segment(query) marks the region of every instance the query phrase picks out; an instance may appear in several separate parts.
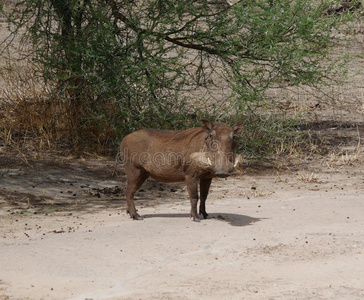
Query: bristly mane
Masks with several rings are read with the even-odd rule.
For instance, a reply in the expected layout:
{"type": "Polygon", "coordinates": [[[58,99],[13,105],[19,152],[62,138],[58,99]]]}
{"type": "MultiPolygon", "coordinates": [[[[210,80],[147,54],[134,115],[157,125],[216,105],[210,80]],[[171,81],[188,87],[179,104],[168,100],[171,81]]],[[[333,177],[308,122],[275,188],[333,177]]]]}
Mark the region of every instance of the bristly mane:
{"type": "Polygon", "coordinates": [[[220,122],[216,121],[218,122],[213,122],[213,128],[229,128],[229,127],[226,123],[220,122]]]}

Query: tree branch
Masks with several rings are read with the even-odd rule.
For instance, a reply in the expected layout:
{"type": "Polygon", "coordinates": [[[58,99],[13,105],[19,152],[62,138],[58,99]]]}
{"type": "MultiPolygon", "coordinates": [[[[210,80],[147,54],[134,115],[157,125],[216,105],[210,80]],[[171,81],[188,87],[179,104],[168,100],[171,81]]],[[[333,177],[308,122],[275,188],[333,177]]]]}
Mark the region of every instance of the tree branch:
{"type": "MultiPolygon", "coordinates": [[[[151,32],[149,31],[150,34],[157,37],[163,38],[164,40],[184,48],[192,49],[205,52],[214,55],[220,55],[224,52],[218,50],[212,46],[205,46],[200,44],[181,42],[181,39],[185,38],[174,38],[169,35],[180,32],[184,30],[188,23],[195,21],[199,19],[199,17],[203,17],[203,15],[200,16],[196,17],[188,22],[182,27],[174,32],[170,32],[167,34],[163,33],[151,32]]],[[[113,0],[105,0],[107,4],[109,4],[111,8],[114,18],[124,23],[128,27],[140,35],[148,31],[137,26],[132,22],[122,13],[118,10],[117,3],[113,0]]]]}
{"type": "Polygon", "coordinates": [[[107,4],[109,4],[111,8],[114,18],[122,22],[127,26],[136,32],[140,34],[142,34],[146,32],[146,30],[138,27],[132,22],[123,14],[120,12],[115,1],[113,0],[105,0],[107,4]]]}

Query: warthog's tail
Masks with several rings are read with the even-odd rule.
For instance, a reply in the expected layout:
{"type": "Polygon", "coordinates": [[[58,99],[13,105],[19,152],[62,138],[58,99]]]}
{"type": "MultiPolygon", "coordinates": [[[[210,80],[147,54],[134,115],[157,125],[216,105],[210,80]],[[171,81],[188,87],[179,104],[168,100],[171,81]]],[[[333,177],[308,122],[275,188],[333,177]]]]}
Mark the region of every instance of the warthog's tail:
{"type": "Polygon", "coordinates": [[[113,177],[117,176],[116,175],[116,170],[119,164],[120,165],[124,165],[122,153],[119,151],[116,156],[115,159],[115,163],[114,168],[112,174],[113,177]]]}

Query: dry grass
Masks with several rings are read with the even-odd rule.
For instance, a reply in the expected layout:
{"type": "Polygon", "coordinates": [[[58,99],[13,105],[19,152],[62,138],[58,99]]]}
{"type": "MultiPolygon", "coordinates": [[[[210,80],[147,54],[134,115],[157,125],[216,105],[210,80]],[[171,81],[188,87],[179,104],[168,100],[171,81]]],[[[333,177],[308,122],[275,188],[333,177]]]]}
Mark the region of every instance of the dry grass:
{"type": "Polygon", "coordinates": [[[251,195],[251,197],[257,198],[267,196],[269,196],[273,194],[273,192],[271,191],[264,192],[259,189],[252,189],[252,191],[250,195],[251,195]]]}
{"type": "Polygon", "coordinates": [[[68,119],[67,106],[53,96],[48,88],[41,79],[34,74],[34,69],[27,67],[8,70],[2,70],[3,78],[3,87],[0,103],[1,110],[0,115],[0,138],[3,144],[2,147],[8,147],[15,149],[19,152],[28,150],[35,151],[47,151],[53,149],[56,145],[56,141],[66,140],[67,134],[69,134],[70,125],[68,119]]]}
{"type": "Polygon", "coordinates": [[[360,160],[360,159],[363,155],[363,150],[361,142],[361,134],[358,127],[357,128],[357,143],[355,147],[346,147],[346,149],[340,151],[336,151],[334,150],[330,152],[324,162],[325,165],[331,168],[338,166],[352,165],[360,160]]]}
{"type": "MultiPolygon", "coordinates": [[[[110,130],[109,124],[101,124],[93,122],[89,119],[83,121],[87,116],[81,114],[87,110],[86,104],[75,109],[74,103],[70,100],[68,96],[56,94],[57,89],[45,83],[41,76],[37,76],[37,71],[33,65],[22,62],[23,65],[15,65],[11,68],[5,67],[0,68],[0,86],[4,87],[0,91],[0,152],[11,150],[22,156],[30,155],[34,157],[44,152],[55,151],[68,154],[73,153],[80,155],[85,151],[107,154],[114,153],[113,142],[116,142],[115,133],[110,130]]],[[[113,113],[114,107],[109,106],[105,109],[113,113]]]]}
{"type": "Polygon", "coordinates": [[[361,144],[358,144],[354,151],[352,152],[347,151],[339,153],[337,153],[334,151],[329,154],[326,162],[327,166],[332,167],[336,166],[351,165],[358,161],[362,155],[363,154],[363,150],[361,144]]]}
{"type": "Polygon", "coordinates": [[[302,170],[304,171],[299,171],[297,177],[299,180],[305,183],[317,183],[319,182],[318,177],[319,176],[315,173],[310,171],[302,170]]]}

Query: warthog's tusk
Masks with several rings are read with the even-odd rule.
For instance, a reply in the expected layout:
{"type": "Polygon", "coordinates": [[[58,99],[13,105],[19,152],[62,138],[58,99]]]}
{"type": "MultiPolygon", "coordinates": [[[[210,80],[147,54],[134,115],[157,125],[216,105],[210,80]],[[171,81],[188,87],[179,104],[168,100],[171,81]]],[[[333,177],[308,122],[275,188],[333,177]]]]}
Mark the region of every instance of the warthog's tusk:
{"type": "Polygon", "coordinates": [[[212,166],[212,163],[210,159],[206,154],[205,152],[195,152],[191,154],[190,158],[197,163],[203,168],[204,167],[208,167],[212,166]]]}

